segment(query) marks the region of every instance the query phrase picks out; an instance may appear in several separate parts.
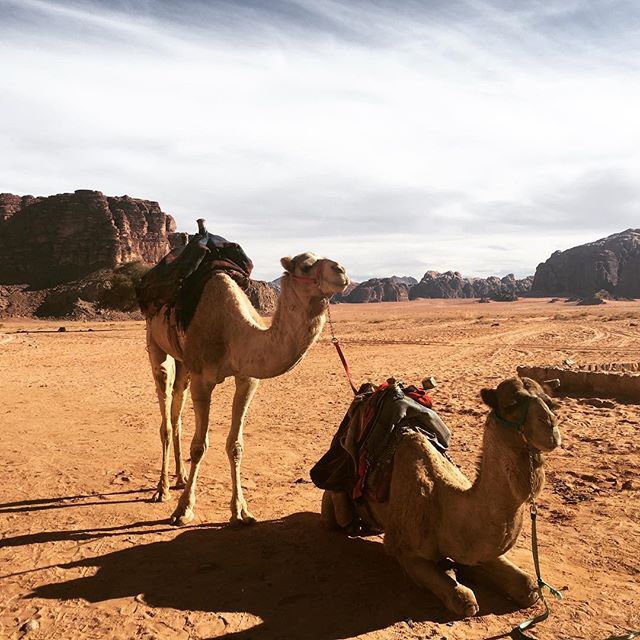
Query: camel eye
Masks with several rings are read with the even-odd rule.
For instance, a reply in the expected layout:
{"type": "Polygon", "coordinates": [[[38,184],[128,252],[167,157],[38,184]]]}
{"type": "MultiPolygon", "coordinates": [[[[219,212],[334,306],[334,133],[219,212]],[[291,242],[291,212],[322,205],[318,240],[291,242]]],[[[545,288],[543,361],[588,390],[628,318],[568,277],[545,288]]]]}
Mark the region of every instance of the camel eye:
{"type": "Polygon", "coordinates": [[[311,267],[311,265],[304,265],[302,266],[301,267],[301,271],[306,273],[310,271],[311,267]]]}

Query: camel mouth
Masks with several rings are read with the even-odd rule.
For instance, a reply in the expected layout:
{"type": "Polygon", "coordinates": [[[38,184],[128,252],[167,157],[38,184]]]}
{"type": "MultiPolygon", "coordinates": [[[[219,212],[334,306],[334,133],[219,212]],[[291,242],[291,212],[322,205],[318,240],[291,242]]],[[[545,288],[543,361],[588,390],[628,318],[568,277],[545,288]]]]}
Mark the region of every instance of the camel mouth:
{"type": "Polygon", "coordinates": [[[341,287],[340,292],[342,292],[347,288],[350,283],[350,278],[349,280],[348,276],[345,275],[341,277],[341,283],[339,286],[341,287]]]}
{"type": "Polygon", "coordinates": [[[561,446],[562,442],[562,437],[558,426],[554,426],[546,442],[535,442],[535,448],[540,451],[547,453],[552,451],[561,446]]]}
{"type": "Polygon", "coordinates": [[[326,284],[332,289],[331,294],[332,295],[336,293],[342,293],[347,287],[350,283],[350,281],[347,275],[343,273],[336,273],[334,278],[330,280],[325,280],[326,284]]]}

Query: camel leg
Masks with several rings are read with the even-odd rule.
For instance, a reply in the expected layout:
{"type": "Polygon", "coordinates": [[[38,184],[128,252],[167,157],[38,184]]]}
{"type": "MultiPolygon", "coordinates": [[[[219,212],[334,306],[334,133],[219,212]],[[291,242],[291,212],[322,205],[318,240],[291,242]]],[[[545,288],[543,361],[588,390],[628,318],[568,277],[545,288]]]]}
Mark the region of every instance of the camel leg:
{"type": "Polygon", "coordinates": [[[325,490],[323,493],[321,505],[321,522],[326,528],[334,530],[340,528],[337,520],[332,496],[332,492],[325,490]]]}
{"type": "Polygon", "coordinates": [[[230,465],[232,482],[231,515],[230,522],[237,523],[252,524],[256,522],[256,518],[249,512],[243,493],[241,482],[241,462],[243,451],[243,425],[249,405],[258,387],[259,380],[254,378],[235,376],[236,389],[233,400],[231,428],[226,441],[226,450],[230,465]]]}
{"type": "Polygon", "coordinates": [[[170,519],[171,524],[182,526],[190,522],[195,517],[196,489],[197,475],[208,446],[208,430],[211,396],[215,384],[211,384],[205,381],[203,376],[191,374],[191,391],[195,417],[195,429],[190,449],[191,461],[189,475],[184,489],[179,499],[178,504],[170,519]]]}
{"type": "Polygon", "coordinates": [[[356,515],[351,502],[347,494],[344,492],[325,491],[323,495],[321,509],[321,522],[329,529],[345,529],[354,521],[356,515]]]}
{"type": "Polygon", "coordinates": [[[171,398],[175,375],[175,360],[156,345],[152,340],[148,339],[147,345],[161,413],[160,435],[162,450],[162,464],[160,478],[156,491],[152,497],[152,501],[157,502],[165,501],[170,499],[169,484],[169,447],[172,436],[171,407],[171,398]]]}
{"type": "Polygon", "coordinates": [[[462,568],[466,575],[479,582],[485,581],[492,585],[495,589],[505,594],[522,607],[530,606],[538,600],[539,596],[535,579],[511,562],[505,556],[501,556],[497,559],[474,566],[466,566],[462,568]]]}
{"type": "Polygon", "coordinates": [[[173,439],[176,474],[176,488],[184,488],[186,483],[187,475],[186,470],[182,456],[181,442],[182,426],[182,413],[187,396],[187,391],[189,383],[189,374],[188,370],[184,364],[176,361],[176,371],[175,380],[173,386],[173,396],[171,404],[171,421],[173,429],[173,439]]]}
{"type": "Polygon", "coordinates": [[[446,608],[457,615],[467,617],[475,615],[480,610],[472,590],[456,581],[454,570],[444,570],[435,562],[416,556],[407,556],[400,559],[400,563],[406,572],[416,583],[430,591],[443,602],[446,608]]]}

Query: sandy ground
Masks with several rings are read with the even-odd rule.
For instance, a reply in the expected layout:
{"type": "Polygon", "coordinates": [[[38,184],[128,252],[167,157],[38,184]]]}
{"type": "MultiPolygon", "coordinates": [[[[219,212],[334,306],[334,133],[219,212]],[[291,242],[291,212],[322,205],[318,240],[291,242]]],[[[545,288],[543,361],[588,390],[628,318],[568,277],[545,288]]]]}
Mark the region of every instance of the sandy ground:
{"type": "MultiPolygon", "coordinates": [[[[6,321],[0,327],[0,459],[4,468],[0,509],[0,636],[4,638],[266,638],[325,640],[343,638],[470,640],[498,637],[540,608],[522,611],[490,590],[479,588],[480,615],[468,620],[452,620],[434,597],[413,585],[383,549],[380,537],[349,539],[322,529],[319,522],[320,491],[308,482],[308,470],[325,450],[350,400],[350,391],[326,330],[321,340],[294,371],[262,384],[248,416],[243,477],[250,508],[260,521],[255,527],[238,529],[227,526],[230,481],[224,446],[233,386],[229,380],[214,392],[210,445],[201,475],[196,522],[185,529],[166,524],[175,503],[149,503],[160,467],[159,415],[145,351],[143,323],[66,324],[67,333],[54,332],[60,323],[6,321]],[[24,328],[51,332],[15,333],[24,328]]],[[[469,300],[334,306],[333,319],[356,381],[380,382],[391,375],[410,383],[432,374],[441,385],[434,393],[435,406],[453,431],[451,454],[464,471],[473,476],[485,412],[478,390],[515,374],[515,365],[559,363],[566,357],[581,363],[640,361],[640,303],[615,303],[589,308],[535,301],[481,305],[469,300]]],[[[640,627],[640,404],[615,403],[602,409],[565,397],[560,408],[564,445],[547,458],[547,485],[539,502],[542,575],[566,597],[536,632],[540,639],[603,639],[640,627]]],[[[511,555],[521,566],[532,568],[529,530],[524,531],[511,555]]],[[[185,413],[187,452],[194,422],[190,403],[185,413]]]]}

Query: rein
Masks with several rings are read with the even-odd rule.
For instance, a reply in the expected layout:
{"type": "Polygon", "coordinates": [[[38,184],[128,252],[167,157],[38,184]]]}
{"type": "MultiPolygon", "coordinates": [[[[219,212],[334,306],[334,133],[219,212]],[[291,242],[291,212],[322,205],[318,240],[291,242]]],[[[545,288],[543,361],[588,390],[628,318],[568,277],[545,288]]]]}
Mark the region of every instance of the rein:
{"type": "Polygon", "coordinates": [[[340,346],[339,342],[335,335],[330,309],[330,304],[327,300],[327,312],[331,335],[331,341],[334,346],[335,347],[344,369],[349,383],[354,394],[356,396],[358,392],[352,380],[348,364],[340,346]]]}
{"type": "MultiPolygon", "coordinates": [[[[330,302],[328,297],[326,298],[326,306],[331,335],[331,342],[335,347],[344,369],[349,383],[355,396],[358,392],[352,380],[348,364],[335,334],[330,311],[330,302]]],[[[294,280],[305,283],[316,285],[322,294],[320,287],[322,280],[322,270],[320,266],[327,259],[321,259],[313,267],[313,275],[305,276],[297,275],[288,271],[288,276],[294,280]]]]}
{"type": "Polygon", "coordinates": [[[545,598],[543,589],[547,588],[556,599],[561,600],[562,596],[560,592],[542,579],[540,567],[537,532],[537,506],[534,491],[535,475],[534,466],[534,451],[530,446],[524,434],[524,426],[528,414],[531,398],[528,398],[521,417],[519,421],[510,421],[498,416],[494,409],[492,413],[497,424],[503,428],[514,430],[521,435],[527,448],[530,474],[530,491],[528,499],[531,521],[531,534],[532,556],[536,574],[538,595],[544,606],[544,611],[540,614],[526,620],[519,624],[510,632],[509,637],[515,640],[536,640],[533,636],[528,635],[524,632],[550,617],[551,610],[545,598]]]}

